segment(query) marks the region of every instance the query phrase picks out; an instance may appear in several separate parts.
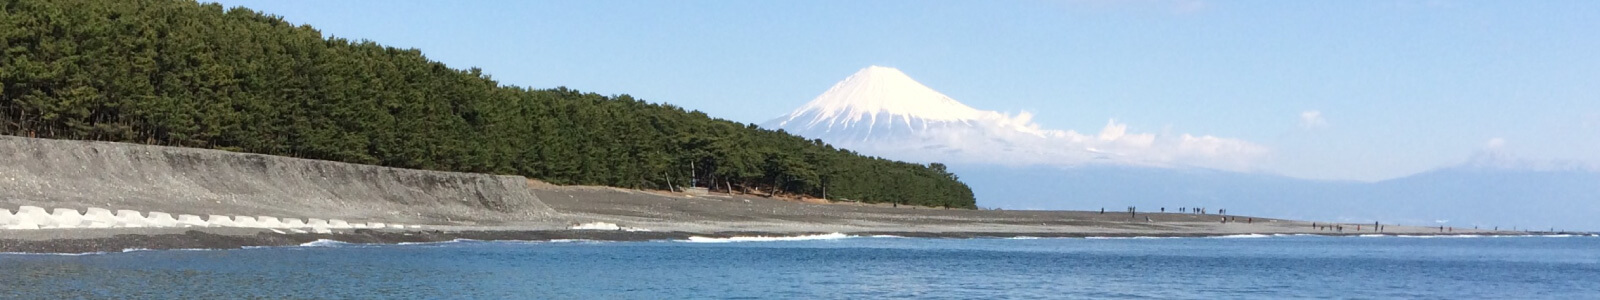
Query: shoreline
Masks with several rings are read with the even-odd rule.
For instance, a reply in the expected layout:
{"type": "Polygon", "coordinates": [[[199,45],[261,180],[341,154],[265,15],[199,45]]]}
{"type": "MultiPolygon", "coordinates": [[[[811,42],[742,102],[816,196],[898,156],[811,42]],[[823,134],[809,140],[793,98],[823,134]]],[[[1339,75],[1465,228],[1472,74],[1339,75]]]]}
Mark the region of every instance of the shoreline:
{"type": "Polygon", "coordinates": [[[1174,232],[1112,233],[1053,232],[919,232],[915,231],[833,232],[783,232],[737,231],[703,233],[675,231],[668,232],[605,230],[481,230],[459,231],[391,231],[362,229],[331,234],[258,232],[251,234],[190,229],[182,233],[144,234],[117,234],[109,237],[34,239],[0,239],[0,254],[32,254],[41,255],[114,253],[141,250],[228,250],[258,247],[292,247],[320,241],[334,241],[353,244],[392,245],[419,243],[441,243],[465,240],[490,242],[501,241],[540,242],[571,240],[615,242],[666,241],[689,241],[693,238],[723,239],[741,237],[786,238],[838,234],[844,234],[850,237],[886,237],[954,239],[1014,238],[1067,238],[1090,239],[1258,237],[1308,236],[1329,237],[1494,237],[1597,236],[1596,233],[1579,232],[1423,233],[1396,234],[1378,233],[1294,233],[1180,233],[1174,232]]]}
{"type": "MultiPolygon", "coordinates": [[[[753,194],[690,193],[595,186],[560,186],[518,176],[415,170],[213,150],[103,142],[36,139],[0,135],[0,214],[0,252],[45,253],[115,252],[130,249],[225,249],[262,246],[294,246],[319,240],[367,244],[441,242],[459,239],[533,241],[567,239],[609,241],[680,240],[698,237],[770,236],[785,237],[820,234],[883,235],[926,238],[980,238],[1199,237],[1262,234],[1357,236],[1365,234],[1408,235],[1525,235],[1531,232],[1447,226],[1404,226],[1405,220],[1384,222],[1382,231],[1373,231],[1372,220],[1360,223],[1293,220],[1252,216],[1249,207],[1229,208],[1247,215],[1197,214],[1193,213],[994,210],[951,209],[767,197],[753,194]]],[[[1120,206],[1091,199],[1062,198],[1086,206],[1120,206]]]]}

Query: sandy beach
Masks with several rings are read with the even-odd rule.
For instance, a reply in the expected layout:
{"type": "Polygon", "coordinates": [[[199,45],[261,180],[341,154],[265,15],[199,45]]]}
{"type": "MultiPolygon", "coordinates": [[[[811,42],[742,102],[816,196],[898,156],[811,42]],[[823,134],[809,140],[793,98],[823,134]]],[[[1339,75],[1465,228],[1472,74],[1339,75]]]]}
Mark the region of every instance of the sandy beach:
{"type": "Polygon", "coordinates": [[[754,195],[713,193],[696,196],[684,193],[587,186],[558,186],[514,176],[416,170],[209,150],[101,142],[53,140],[0,136],[0,207],[19,214],[21,206],[82,211],[92,208],[198,216],[220,215],[348,222],[352,224],[408,224],[402,228],[329,227],[326,231],[219,225],[111,228],[0,229],[0,252],[83,253],[140,249],[235,248],[249,246],[290,246],[323,239],[359,243],[437,242],[459,239],[490,240],[545,240],[556,239],[635,240],[685,239],[689,237],[788,236],[829,233],[953,238],[1030,236],[1044,237],[1213,236],[1249,234],[1393,235],[1468,234],[1530,234],[1525,232],[1385,225],[1382,232],[1374,231],[1370,224],[1340,224],[1250,216],[1180,213],[1159,213],[1115,211],[1021,211],[977,210],[791,200],[754,195]],[[1341,231],[1327,225],[1344,225],[1341,231]]]}
{"type": "Polygon", "coordinates": [[[1106,213],[1079,211],[1013,211],[969,210],[857,204],[816,204],[754,196],[717,194],[694,196],[657,191],[643,191],[601,187],[569,187],[532,184],[529,189],[554,210],[556,218],[537,221],[435,220],[438,224],[415,230],[336,229],[332,234],[286,233],[280,230],[217,227],[195,228],[129,228],[0,230],[0,252],[55,253],[117,252],[132,249],[228,249],[256,246],[292,246],[320,240],[378,244],[440,242],[459,239],[532,241],[574,239],[608,241],[683,240],[691,237],[792,236],[834,233],[864,236],[884,235],[942,238],[1067,237],[1195,237],[1251,234],[1386,235],[1517,235],[1530,233],[1449,228],[1441,233],[1438,227],[1384,226],[1383,232],[1372,231],[1371,224],[1343,224],[1344,230],[1316,229],[1311,222],[1242,216],[1228,216],[1230,222],[1221,222],[1225,216],[1171,213],[1106,213]],[[572,226],[598,221],[636,230],[573,230],[572,226]],[[447,224],[451,222],[473,222],[477,225],[447,224]]]}

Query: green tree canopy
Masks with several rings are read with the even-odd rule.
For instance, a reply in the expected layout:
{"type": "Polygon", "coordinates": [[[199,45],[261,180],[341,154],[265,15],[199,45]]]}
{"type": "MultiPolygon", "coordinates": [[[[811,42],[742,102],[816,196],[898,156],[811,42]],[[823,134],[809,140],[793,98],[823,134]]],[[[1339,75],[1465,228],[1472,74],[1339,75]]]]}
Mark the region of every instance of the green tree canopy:
{"type": "Polygon", "coordinates": [[[865,156],[785,133],[715,118],[667,104],[654,104],[626,95],[606,96],[563,88],[533,89],[500,85],[476,68],[458,70],[428,59],[417,49],[400,49],[369,42],[324,37],[317,29],[246,9],[176,0],[0,0],[0,134],[49,138],[113,141],[216,149],[407,168],[523,175],[555,183],[662,189],[694,183],[717,190],[756,190],[872,202],[889,202],[969,208],[975,207],[970,189],[938,164],[927,166],[865,156]]]}

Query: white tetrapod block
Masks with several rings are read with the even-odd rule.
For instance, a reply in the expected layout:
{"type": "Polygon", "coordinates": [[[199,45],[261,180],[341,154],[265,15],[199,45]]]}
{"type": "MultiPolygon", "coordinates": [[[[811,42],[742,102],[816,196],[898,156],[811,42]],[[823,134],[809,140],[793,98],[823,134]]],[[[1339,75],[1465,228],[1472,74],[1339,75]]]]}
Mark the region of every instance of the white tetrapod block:
{"type": "Polygon", "coordinates": [[[146,227],[150,225],[147,220],[142,214],[141,212],[132,210],[117,210],[116,216],[118,227],[146,227]]]}
{"type": "Polygon", "coordinates": [[[369,229],[370,227],[365,223],[360,222],[357,222],[353,223],[349,223],[350,228],[359,229],[369,229]]]}
{"type": "Polygon", "coordinates": [[[329,224],[327,220],[312,218],[307,219],[307,227],[314,228],[323,228],[325,229],[329,227],[329,224]]]}
{"type": "Polygon", "coordinates": [[[95,207],[88,207],[84,215],[85,222],[89,228],[108,228],[112,227],[118,223],[115,215],[108,209],[95,207]]]}
{"type": "Polygon", "coordinates": [[[256,218],[263,228],[286,228],[288,227],[277,217],[265,216],[257,216],[256,218]]]}
{"type": "Polygon", "coordinates": [[[153,227],[176,227],[180,226],[177,220],[169,213],[156,211],[151,211],[147,214],[146,223],[153,227]]]}
{"type": "Polygon", "coordinates": [[[40,207],[34,206],[20,206],[18,211],[14,215],[34,214],[38,214],[49,215],[49,213],[44,209],[40,207]]]}
{"type": "Polygon", "coordinates": [[[30,221],[32,220],[19,220],[19,222],[15,224],[7,225],[4,227],[5,229],[22,230],[27,230],[40,229],[40,226],[37,224],[30,221]]]}
{"type": "Polygon", "coordinates": [[[223,215],[209,215],[206,220],[210,226],[217,227],[235,227],[233,220],[229,216],[223,215]]]}
{"type": "Polygon", "coordinates": [[[253,217],[249,216],[234,216],[233,218],[235,227],[254,228],[262,228],[261,224],[253,217]]]}
{"type": "Polygon", "coordinates": [[[46,212],[44,208],[33,206],[21,206],[14,215],[17,219],[17,227],[23,229],[37,229],[53,223],[53,219],[50,214],[46,212]]]}
{"type": "Polygon", "coordinates": [[[326,227],[314,227],[312,230],[313,233],[324,234],[332,233],[333,232],[326,227]]]}
{"type": "Polygon", "coordinates": [[[0,215],[9,219],[0,223],[0,228],[24,230],[31,229],[40,229],[40,223],[49,220],[49,216],[45,214],[42,208],[36,207],[24,206],[14,214],[8,210],[4,210],[4,213],[0,215]]]}
{"type": "Polygon", "coordinates": [[[300,219],[296,218],[283,218],[282,221],[285,225],[285,227],[290,228],[304,228],[309,227],[306,222],[300,219]]]}
{"type": "Polygon", "coordinates": [[[67,208],[54,208],[51,215],[52,223],[48,226],[51,228],[74,228],[83,227],[84,219],[82,214],[75,209],[67,208]]]}
{"type": "Polygon", "coordinates": [[[214,225],[209,222],[196,215],[184,214],[179,214],[177,220],[177,225],[184,227],[208,227],[214,225]]]}
{"type": "Polygon", "coordinates": [[[16,224],[20,220],[8,209],[0,209],[0,227],[2,227],[16,224]]]}
{"type": "Polygon", "coordinates": [[[334,219],[329,219],[328,222],[330,228],[339,229],[347,229],[352,228],[350,224],[344,220],[334,219]]]}

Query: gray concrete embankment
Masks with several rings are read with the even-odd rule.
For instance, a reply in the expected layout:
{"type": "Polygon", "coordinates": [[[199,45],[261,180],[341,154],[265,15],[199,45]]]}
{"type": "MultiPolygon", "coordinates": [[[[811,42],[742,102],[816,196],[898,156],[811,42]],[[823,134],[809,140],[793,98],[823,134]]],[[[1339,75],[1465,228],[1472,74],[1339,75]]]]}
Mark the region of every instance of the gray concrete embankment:
{"type": "Polygon", "coordinates": [[[565,222],[527,188],[527,181],[524,177],[404,169],[213,150],[102,142],[39,139],[0,135],[0,207],[14,210],[21,205],[82,209],[94,207],[189,214],[259,215],[298,218],[333,218],[444,225],[490,225],[559,226],[565,222]]]}

